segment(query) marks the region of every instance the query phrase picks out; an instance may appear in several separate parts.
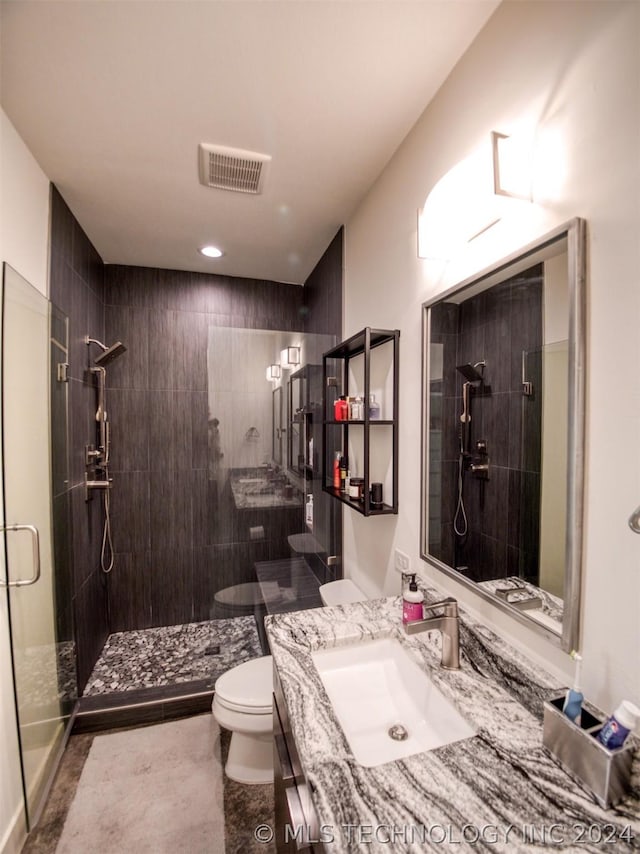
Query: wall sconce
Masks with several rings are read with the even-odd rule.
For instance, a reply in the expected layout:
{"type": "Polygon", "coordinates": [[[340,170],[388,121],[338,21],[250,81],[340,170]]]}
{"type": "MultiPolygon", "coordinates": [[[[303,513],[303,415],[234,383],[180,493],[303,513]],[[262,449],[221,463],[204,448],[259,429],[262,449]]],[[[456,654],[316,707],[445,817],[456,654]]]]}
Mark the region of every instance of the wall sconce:
{"type": "Polygon", "coordinates": [[[267,368],[266,373],[266,379],[269,381],[274,381],[281,378],[281,366],[278,364],[272,364],[267,368]]]}
{"type": "Polygon", "coordinates": [[[493,162],[494,194],[528,201],[532,201],[532,145],[521,135],[510,136],[493,131],[491,135],[493,162]]]}
{"type": "Polygon", "coordinates": [[[418,257],[433,260],[450,261],[463,252],[470,241],[482,234],[500,220],[499,201],[493,192],[489,140],[485,137],[483,143],[470,154],[452,166],[431,189],[422,208],[418,210],[418,257]]]}
{"type": "Polygon", "coordinates": [[[281,352],[281,367],[284,369],[290,369],[296,367],[300,364],[300,347],[296,346],[290,346],[285,348],[281,352]]]}

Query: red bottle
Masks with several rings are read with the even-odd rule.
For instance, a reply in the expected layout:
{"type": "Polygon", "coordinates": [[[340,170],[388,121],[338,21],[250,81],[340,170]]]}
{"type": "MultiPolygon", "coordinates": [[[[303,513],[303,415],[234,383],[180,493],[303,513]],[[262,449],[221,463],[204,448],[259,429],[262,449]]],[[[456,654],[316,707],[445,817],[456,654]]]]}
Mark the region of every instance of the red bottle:
{"type": "Polygon", "coordinates": [[[340,490],[340,466],[341,456],[340,452],[336,452],[334,457],[333,468],[333,488],[340,490]]]}
{"type": "Polygon", "coordinates": [[[342,396],[335,400],[334,407],[334,417],[336,421],[343,421],[348,420],[348,412],[349,408],[345,397],[342,396]]]}

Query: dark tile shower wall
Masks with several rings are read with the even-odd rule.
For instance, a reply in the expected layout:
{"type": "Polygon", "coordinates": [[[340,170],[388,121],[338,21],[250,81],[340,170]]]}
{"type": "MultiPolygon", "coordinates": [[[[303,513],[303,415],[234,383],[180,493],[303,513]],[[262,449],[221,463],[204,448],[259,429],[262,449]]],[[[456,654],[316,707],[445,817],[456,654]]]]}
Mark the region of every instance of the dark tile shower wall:
{"type": "Polygon", "coordinates": [[[209,326],[303,331],[303,289],[295,285],[155,269],[107,266],[105,290],[105,334],[108,341],[120,340],[128,347],[127,353],[108,367],[108,402],[112,436],[112,523],[116,568],[109,578],[110,630],[137,629],[210,619],[214,593],[228,586],[254,580],[254,562],[289,556],[286,534],[303,530],[303,511],[255,510],[238,525],[229,485],[221,496],[210,494],[207,475],[208,429],[207,353],[209,326]],[[249,537],[249,527],[264,527],[265,537],[253,542],[249,537]]]}
{"type": "Polygon", "coordinates": [[[84,449],[86,444],[95,440],[95,419],[96,399],[93,378],[88,372],[88,349],[83,340],[87,333],[99,339],[103,338],[103,265],[102,260],[56,188],[51,186],[50,299],[69,317],[69,412],[69,480],[57,487],[53,498],[54,542],[57,577],[67,578],[64,567],[72,567],[64,590],[57,590],[58,622],[66,627],[75,623],[79,692],[83,688],[108,634],[106,586],[99,562],[102,532],[101,502],[98,498],[85,503],[84,478],[84,449]]]}
{"type": "Polygon", "coordinates": [[[536,583],[539,551],[539,517],[541,446],[541,399],[540,395],[542,327],[542,267],[535,267],[521,275],[459,304],[446,303],[435,306],[432,315],[432,342],[443,344],[443,380],[432,386],[432,391],[440,391],[439,407],[432,408],[432,429],[442,437],[442,467],[436,489],[441,493],[441,541],[431,543],[432,554],[451,566],[470,568],[464,573],[476,582],[515,575],[536,583]],[[462,540],[454,535],[453,522],[457,504],[457,483],[462,383],[464,379],[455,366],[481,361],[487,362],[484,374],[486,385],[471,393],[471,449],[478,439],[486,439],[490,461],[490,479],[485,482],[465,473],[463,494],[470,533],[462,540]],[[527,379],[533,381],[534,393],[530,398],[522,394],[522,350],[534,352],[527,362],[527,379]]]}

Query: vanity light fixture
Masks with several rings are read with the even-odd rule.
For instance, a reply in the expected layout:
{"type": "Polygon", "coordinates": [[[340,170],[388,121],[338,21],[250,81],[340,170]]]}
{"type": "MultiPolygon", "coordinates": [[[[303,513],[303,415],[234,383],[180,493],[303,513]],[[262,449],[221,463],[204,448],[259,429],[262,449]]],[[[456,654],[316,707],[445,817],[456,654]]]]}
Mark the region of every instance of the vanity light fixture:
{"type": "Polygon", "coordinates": [[[266,379],[269,381],[274,381],[281,378],[281,366],[278,364],[272,364],[267,368],[266,373],[266,379]]]}
{"type": "Polygon", "coordinates": [[[213,259],[222,257],[224,252],[217,247],[212,245],[208,245],[200,248],[200,253],[205,256],[213,259]]]}
{"type": "Polygon", "coordinates": [[[523,135],[509,135],[492,131],[491,136],[493,167],[494,194],[532,202],[532,148],[523,135]]]}
{"type": "Polygon", "coordinates": [[[290,346],[285,348],[281,352],[281,367],[284,369],[291,369],[298,366],[300,363],[300,346],[290,346]]]}

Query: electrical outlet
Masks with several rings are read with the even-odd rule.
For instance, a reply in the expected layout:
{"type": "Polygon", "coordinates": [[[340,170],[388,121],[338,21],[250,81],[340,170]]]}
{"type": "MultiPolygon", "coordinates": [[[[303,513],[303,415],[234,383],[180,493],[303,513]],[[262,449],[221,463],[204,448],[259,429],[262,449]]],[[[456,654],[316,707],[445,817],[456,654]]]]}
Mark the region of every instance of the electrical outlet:
{"type": "Polygon", "coordinates": [[[395,549],[394,554],[394,567],[397,572],[406,574],[411,572],[411,562],[409,556],[405,553],[398,549],[395,549]]]}

